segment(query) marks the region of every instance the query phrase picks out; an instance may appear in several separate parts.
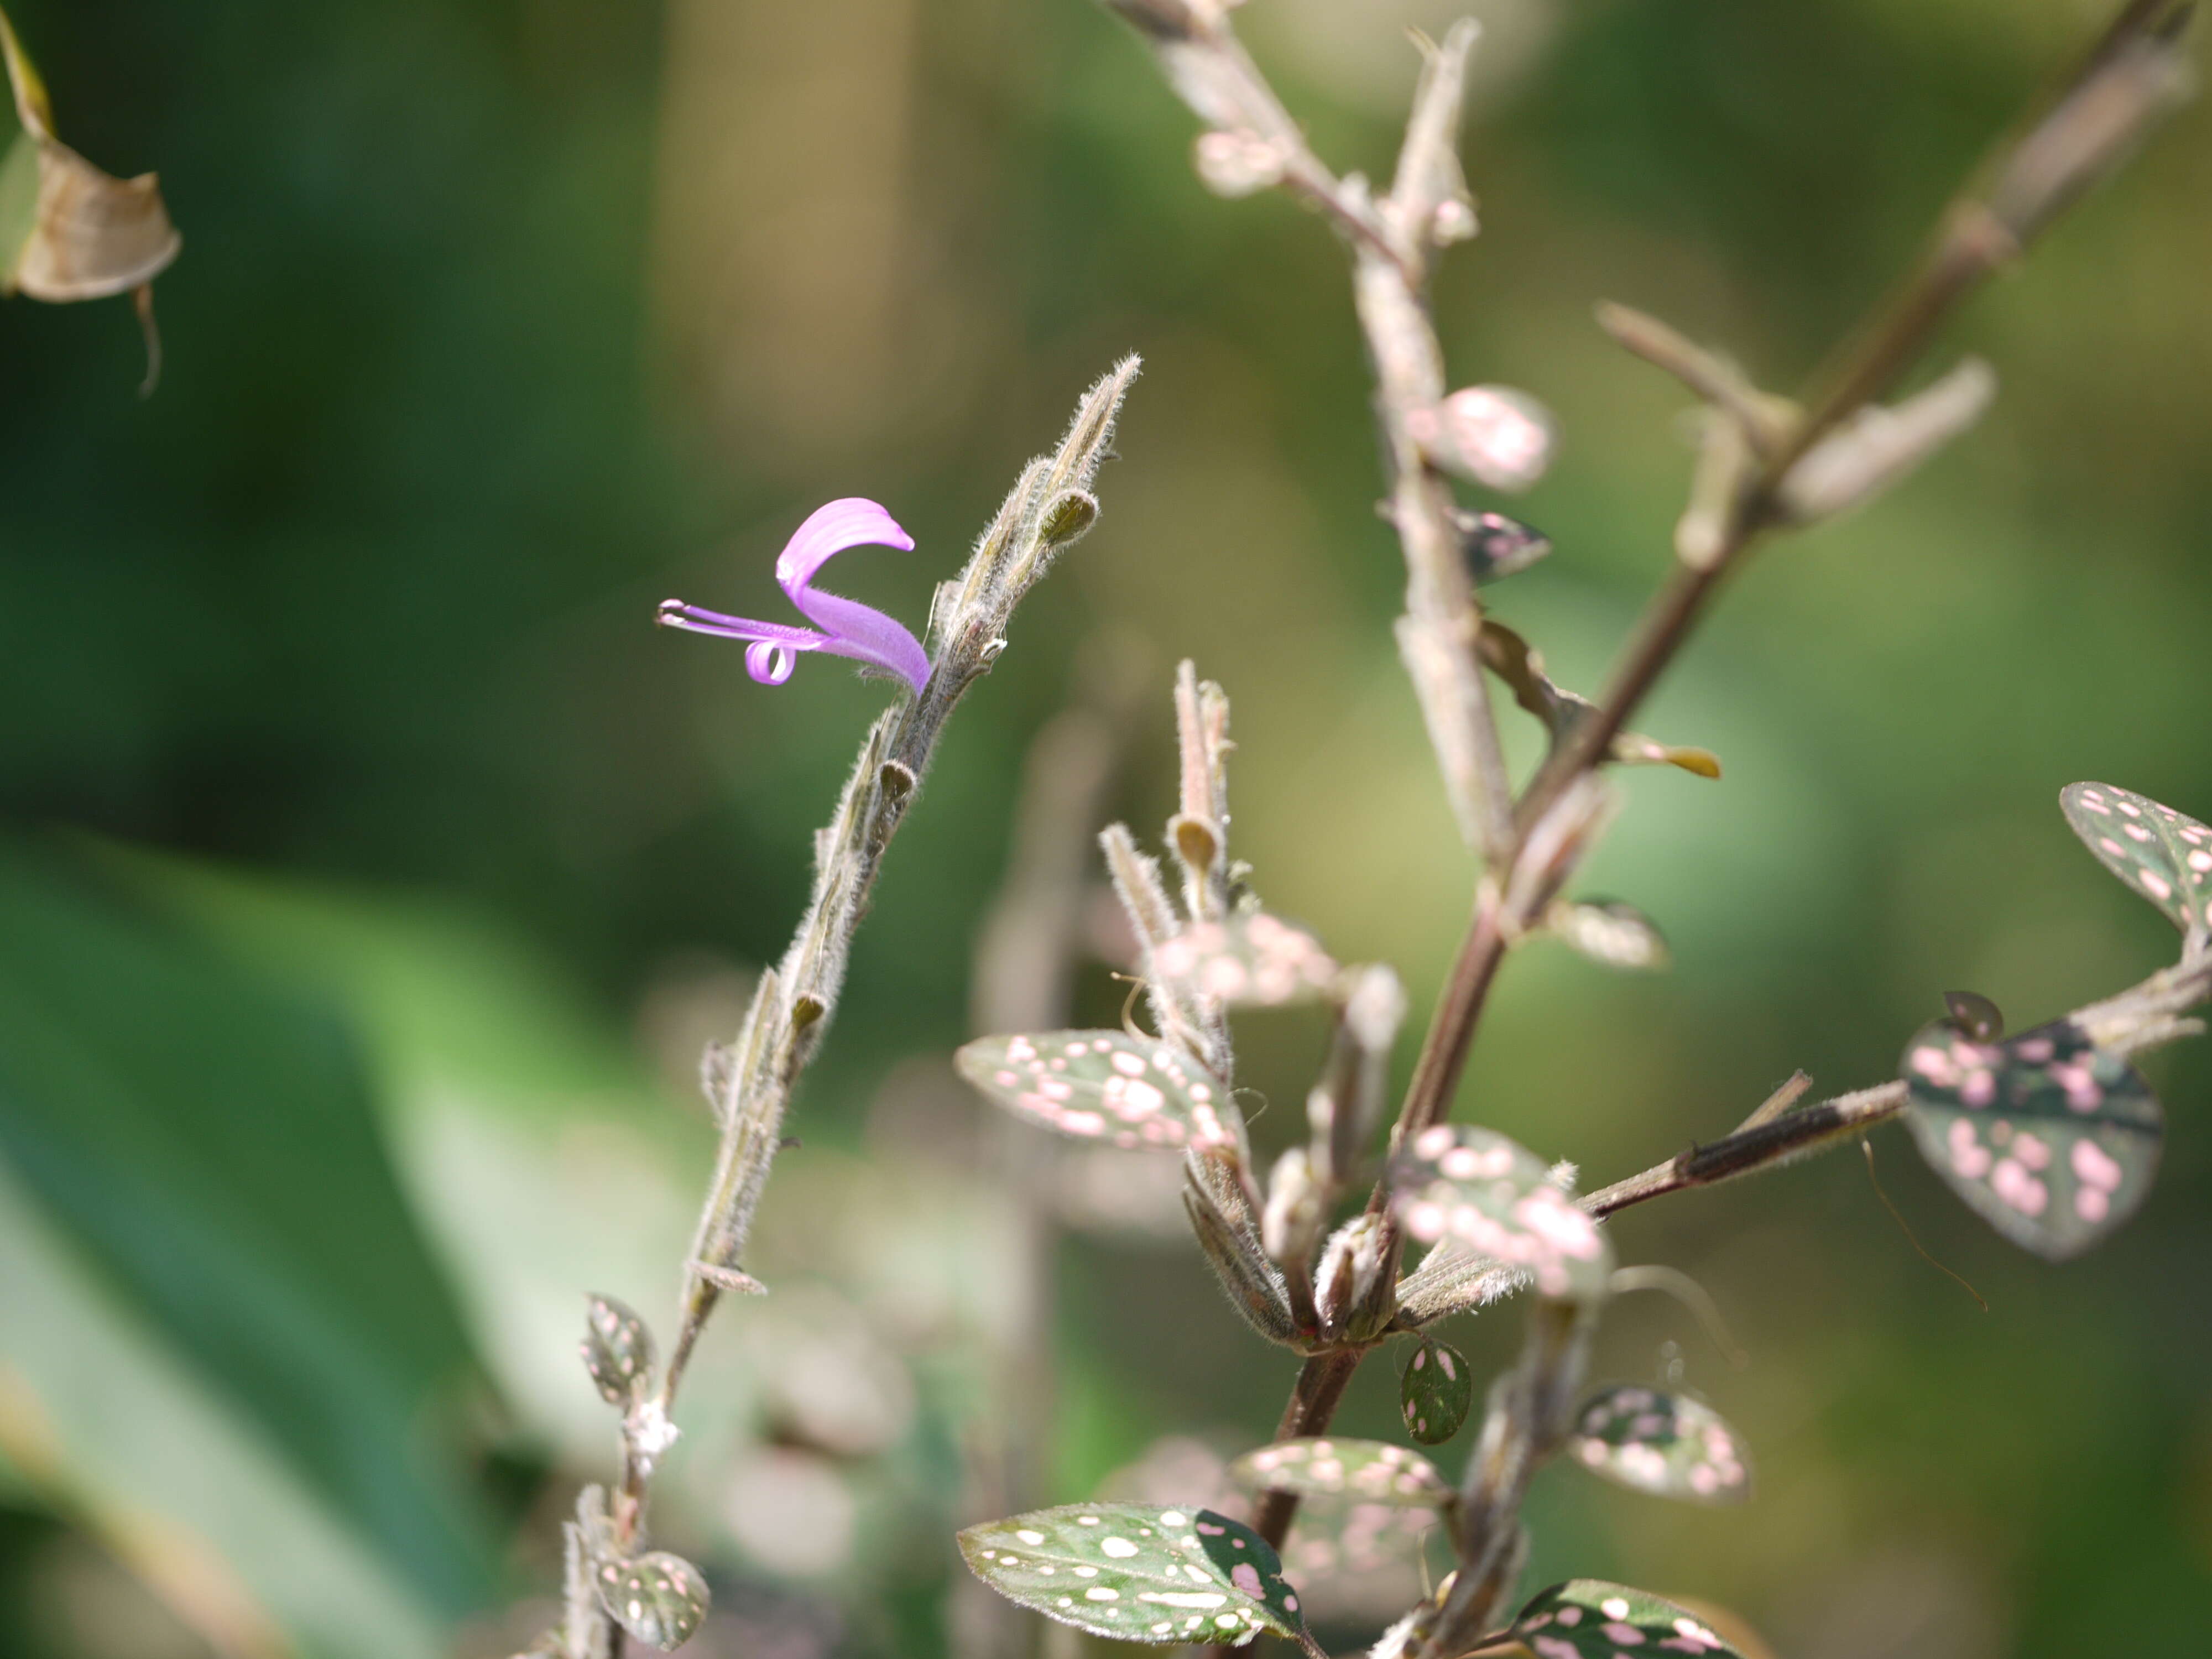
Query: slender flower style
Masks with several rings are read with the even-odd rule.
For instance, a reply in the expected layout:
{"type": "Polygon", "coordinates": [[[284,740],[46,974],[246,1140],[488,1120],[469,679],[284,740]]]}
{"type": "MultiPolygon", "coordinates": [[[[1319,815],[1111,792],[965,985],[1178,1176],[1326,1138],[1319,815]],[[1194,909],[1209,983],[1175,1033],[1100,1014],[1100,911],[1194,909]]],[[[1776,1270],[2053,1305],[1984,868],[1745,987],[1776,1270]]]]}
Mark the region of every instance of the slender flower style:
{"type": "Polygon", "coordinates": [[[857,545],[882,545],[910,551],[915,544],[881,505],[864,498],[842,498],[825,504],[807,518],[786,544],[776,562],[776,579],[795,607],[819,629],[759,622],[713,612],[672,599],[661,604],[657,619],[661,625],[747,641],[746,670],[757,683],[778,686],[791,678],[799,652],[820,651],[844,656],[897,674],[918,696],[930,676],[931,664],[919,640],[895,619],[872,607],[811,588],[811,579],[835,554],[857,545]]]}

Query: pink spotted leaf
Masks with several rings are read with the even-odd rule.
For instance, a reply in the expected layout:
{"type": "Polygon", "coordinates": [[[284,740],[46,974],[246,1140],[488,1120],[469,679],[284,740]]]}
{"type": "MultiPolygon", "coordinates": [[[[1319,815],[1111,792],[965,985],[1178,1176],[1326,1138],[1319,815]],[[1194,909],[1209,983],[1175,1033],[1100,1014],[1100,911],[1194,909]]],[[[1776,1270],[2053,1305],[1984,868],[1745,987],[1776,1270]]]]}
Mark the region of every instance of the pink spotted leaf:
{"type": "Polygon", "coordinates": [[[1263,912],[1235,916],[1224,922],[1196,924],[1158,947],[1152,954],[1152,969],[1161,978],[1181,982],[1226,1005],[1269,1006],[1311,1000],[1328,994],[1337,983],[1339,967],[1312,934],[1263,912]]]}
{"type": "Polygon", "coordinates": [[[711,1601],[708,1588],[698,1569],[682,1558],[663,1551],[625,1559],[603,1561],[596,1570],[595,1588],[605,1612],[639,1642],[659,1650],[672,1650],[687,1642],[702,1622],[711,1601]]]}
{"type": "Polygon", "coordinates": [[[1401,1378],[1401,1407],[1407,1430],[1420,1443],[1432,1445],[1447,1442],[1458,1431],[1470,1412],[1473,1398],[1473,1378],[1463,1355],[1449,1345],[1424,1334],[1418,1342],[1401,1378]]]}
{"type": "Polygon", "coordinates": [[[1395,1507],[1435,1509],[1452,1500],[1451,1490],[1430,1461],[1405,1448],[1377,1441],[1323,1437],[1279,1441],[1245,1455],[1231,1465],[1231,1476],[1249,1490],[1291,1492],[1303,1498],[1362,1500],[1395,1507]]]}
{"type": "Polygon", "coordinates": [[[595,1295],[587,1299],[586,1328],[580,1348],[586,1370],[606,1402],[625,1410],[640,1400],[651,1383],[655,1364],[653,1337],[641,1316],[614,1297],[595,1295]]]}
{"type": "Polygon", "coordinates": [[[2062,809],[2071,828],[2103,864],[2129,886],[2155,903],[2193,941],[2203,940],[2212,929],[2212,828],[2146,797],[2103,783],[2084,781],[2068,785],[2060,795],[2062,809]]]}
{"type": "Polygon", "coordinates": [[[1601,1391],[1581,1407],[1568,1449],[1571,1455],[1594,1473],[1619,1484],[1654,1495],[1714,1504],[1741,1502],[1751,1495],[1749,1460],[1741,1438],[1713,1410],[1692,1396],[1622,1384],[1601,1391]]]}
{"type": "Polygon", "coordinates": [[[1588,1579],[1569,1581],[1549,1588],[1524,1605],[1510,1633],[1540,1659],[1615,1659],[1625,1651],[1658,1656],[1682,1655],[1741,1659],[1740,1653],[1684,1608],[1650,1594],[1612,1583],[1588,1579]]]}
{"type": "Polygon", "coordinates": [[[1427,1244],[1444,1240],[1527,1271],[1540,1295],[1591,1301],[1603,1297],[1613,1265],[1611,1245],[1595,1223],[1552,1178],[1546,1163],[1500,1133],[1469,1126],[1439,1125],[1425,1131],[1391,1161],[1391,1208],[1413,1238],[1427,1244]]]}
{"type": "Polygon", "coordinates": [[[1998,1042],[1978,1042],[1948,1020],[1929,1024],[1912,1039],[1900,1066],[1911,1097],[1906,1118],[1924,1158],[1974,1209],[2011,1241],[2048,1259],[2064,1260],[2085,1250],[2124,1223],[2142,1202],[2151,1183],[2162,1143],[2162,1112],[2146,1082],[2123,1058],[2096,1048],[2081,1028],[2063,1019],[1998,1042]]]}
{"type": "Polygon", "coordinates": [[[1253,1529],[1211,1510],[1125,1503],[1057,1506],[969,1528],[957,1534],[963,1555],[978,1578],[1015,1603],[1098,1637],[1135,1643],[1243,1645],[1263,1631],[1297,1639],[1305,1629],[1297,1593],[1285,1579],[1275,1551],[1253,1529]]]}
{"type": "Polygon", "coordinates": [[[1200,1063],[1168,1043],[1115,1030],[1066,1030],[979,1039],[963,1047],[955,1057],[958,1072],[988,1098],[1019,1116],[1059,1133],[1124,1149],[1165,1149],[1239,1145],[1240,1121],[1230,1093],[1200,1063]]]}

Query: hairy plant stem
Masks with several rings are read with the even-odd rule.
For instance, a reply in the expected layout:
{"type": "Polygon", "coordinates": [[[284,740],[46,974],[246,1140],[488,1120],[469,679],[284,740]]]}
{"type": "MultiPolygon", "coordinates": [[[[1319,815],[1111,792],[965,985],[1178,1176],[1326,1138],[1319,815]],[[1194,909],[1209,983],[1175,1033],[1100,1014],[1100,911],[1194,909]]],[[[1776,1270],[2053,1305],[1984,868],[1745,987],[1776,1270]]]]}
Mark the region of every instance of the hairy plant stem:
{"type": "MultiPolygon", "coordinates": [[[[1316,157],[1212,0],[1105,0],[1145,33],[1176,91],[1213,128],[1255,134],[1280,151],[1283,183],[1328,213],[1355,251],[1354,300],[1375,368],[1376,416],[1391,494],[1385,510],[1399,532],[1408,570],[1407,612],[1398,632],[1455,808],[1489,868],[1428,1030],[1390,1141],[1393,1147],[1449,1115],[1489,992],[1519,929],[1500,895],[1536,827],[1579,783],[1607,763],[1614,740],[1685,645],[1724,580],[1765,535],[1791,523],[1784,489],[1797,463],[1885,392],[1917,360],[1942,324],[1987,276],[2010,261],[2184,89],[2187,73],[2171,48],[2185,7],[2132,0],[2026,131],[1952,202],[1928,252],[1895,294],[1840,343],[1801,409],[1700,373],[1684,377],[1713,404],[1703,509],[1713,520],[1692,538],[1686,518],[1674,568],[1649,604],[1593,712],[1562,738],[1516,801],[1512,797],[1474,645],[1481,617],[1453,528],[1452,492],[1407,431],[1407,413],[1432,406],[1444,391],[1443,365],[1425,295],[1431,248],[1449,240],[1438,210],[1464,199],[1455,154],[1464,67],[1476,31],[1464,21],[1429,52],[1390,196],[1372,204],[1364,179],[1337,180],[1316,157]]],[[[1606,1190],[1610,1207],[1762,1168],[1856,1133],[1902,1109],[1904,1085],[1895,1083],[1791,1114],[1682,1160],[1606,1190]]],[[[1303,1368],[1277,1437],[1323,1432],[1365,1346],[1310,1358],[1303,1368]]],[[[1297,1509],[1296,1497],[1271,1493],[1260,1508],[1259,1531],[1279,1548],[1297,1509]]],[[[1402,1249],[1379,1182],[1369,1207],[1385,1215],[1386,1257],[1395,1266],[1402,1249]]]]}
{"type": "MultiPolygon", "coordinates": [[[[782,1119],[799,1078],[818,1048],[842,988],[847,960],[887,848],[913,800],[952,708],[1006,648],[1005,630],[1017,604],[1059,554],[1091,528],[1098,509],[1089,487],[1110,445],[1115,416],[1139,365],[1129,356],[1087,391],[1056,453],[1030,462],[958,577],[939,586],[931,609],[931,675],[921,691],[890,709],[872,726],[830,823],[817,836],[814,889],[784,958],[763,975],[738,1037],[728,1048],[710,1050],[705,1073],[722,1137],[686,1264],[678,1327],[656,1392],[627,1413],[623,1425],[623,1474],[610,1506],[610,1549],[629,1556],[641,1542],[653,1472],[675,1437],[669,1417],[700,1335],[726,1291],[760,1291],[739,1265],[762,1191],[782,1139],[782,1119]]],[[[625,1632],[607,1620],[568,1659],[622,1659],[625,1632]]],[[[591,1588],[577,1576],[599,1565],[572,1548],[568,1572],[571,1613],[591,1588]]]]}

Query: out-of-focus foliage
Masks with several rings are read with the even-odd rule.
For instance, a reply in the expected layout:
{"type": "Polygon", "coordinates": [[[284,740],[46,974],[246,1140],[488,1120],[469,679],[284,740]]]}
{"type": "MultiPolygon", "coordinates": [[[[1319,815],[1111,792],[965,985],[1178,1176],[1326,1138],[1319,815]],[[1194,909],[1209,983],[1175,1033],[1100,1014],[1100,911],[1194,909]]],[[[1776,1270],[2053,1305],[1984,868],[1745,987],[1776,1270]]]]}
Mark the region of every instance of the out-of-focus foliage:
{"type": "MultiPolygon", "coordinates": [[[[21,0],[9,13],[64,105],[69,142],[122,175],[157,167],[190,253],[162,281],[167,367],[161,396],[131,398],[140,347],[117,307],[0,307],[0,1653],[504,1653],[543,1622],[500,1625],[517,1593],[544,1595],[554,1526],[580,1478],[605,1479],[612,1425],[574,1351],[587,1291],[665,1321],[709,1140],[690,1074],[804,898],[810,836],[884,692],[835,672],[767,694],[714,641],[656,635],[654,604],[775,615],[775,551],[814,506],[837,495],[884,501],[920,544],[851,560],[854,595],[920,626],[930,582],[953,568],[1024,458],[1121,351],[1148,363],[1100,483],[1102,523],[1018,623],[890,858],[848,995],[791,1123],[754,1270],[769,1285],[708,1337],[655,1525],[708,1571],[715,1607],[693,1651],[977,1651],[952,1529],[985,1513],[972,1425],[998,1410],[988,1357],[1024,1343],[1054,1444],[989,1514],[1085,1498],[1116,1478],[1132,1502],[1204,1501],[1223,1455],[1269,1431],[1289,1363],[1224,1316],[1175,1217],[1171,1158],[1079,1161],[1030,1188],[1000,1181],[983,1107],[952,1079],[975,921],[999,880],[1026,738],[1067,696],[1085,648],[1194,655],[1236,700],[1235,835],[1260,893],[1349,961],[1392,963],[1429,1006],[1469,888],[1391,637],[1401,574],[1376,492],[1364,367],[1327,231],[1272,196],[1224,202],[1191,175],[1188,118],[1089,0],[21,0]],[[1019,1242],[1047,1212],[1071,1231],[1040,1285],[1019,1242]]],[[[1616,976],[1571,952],[1518,953],[1477,1049],[1461,1109],[1594,1185],[1727,1128],[1802,1065],[1825,1090],[1891,1076],[1944,988],[1970,984],[2030,1026],[2140,976],[2172,949],[2171,929],[2075,849],[2051,805],[2060,785],[2113,776],[2201,818],[2212,808],[2212,129],[2201,106],[1968,313],[1954,342],[1997,366],[1995,407],[1953,451],[1866,511],[1763,556],[1729,593],[1647,728],[1710,745],[1719,782],[1646,769],[1589,874],[1665,930],[1671,973],[1616,976]]],[[[1747,1614],[1796,1659],[2189,1650],[2212,1581],[2212,1068],[2200,1046],[2145,1062],[2172,1122],[2144,1208],[2100,1250],[2054,1269],[1992,1237],[1888,1137],[1884,1180],[1931,1251],[1975,1282],[1986,1318],[1899,1237],[1851,1158],[1625,1215],[1615,1247],[1695,1274],[1755,1362],[1725,1373],[1656,1297],[1620,1303],[1600,1343],[1606,1373],[1673,1383],[1663,1343],[1759,1459],[1749,1504],[1661,1509],[1557,1470],[1538,1486],[1528,1584],[1595,1572],[1747,1614]]],[[[1555,549],[1489,593],[1548,674],[1586,692],[1666,557],[1690,455],[1678,396],[1590,321],[1616,297],[1784,383],[1888,281],[1955,175],[2103,13],[2087,0],[1483,0],[1467,167],[1484,232],[1446,263],[1437,294],[1455,383],[1524,386],[1554,414],[1556,459],[1515,510],[1555,549]]],[[[1340,164],[1386,169],[1415,65],[1401,30],[1455,9],[1411,0],[1254,0],[1239,25],[1340,164]]],[[[1292,1140],[1326,1033],[1310,1014],[1255,1012],[1240,1027],[1240,1083],[1263,1156],[1292,1140]]],[[[1173,807],[1166,678],[1129,754],[1117,812],[1157,825],[1173,807]]],[[[1393,1363],[1363,1373],[1340,1427],[1401,1439],[1393,1363]]],[[[1486,1377],[1512,1348],[1510,1313],[1443,1333],[1486,1377]]],[[[1112,1027],[1124,992],[1094,964],[1066,1024],[1112,1027]]],[[[1339,1647],[1394,1611],[1334,1592],[1339,1647]]],[[[1373,1541],[1356,1516],[1317,1547],[1350,1559],[1373,1541]]]]}

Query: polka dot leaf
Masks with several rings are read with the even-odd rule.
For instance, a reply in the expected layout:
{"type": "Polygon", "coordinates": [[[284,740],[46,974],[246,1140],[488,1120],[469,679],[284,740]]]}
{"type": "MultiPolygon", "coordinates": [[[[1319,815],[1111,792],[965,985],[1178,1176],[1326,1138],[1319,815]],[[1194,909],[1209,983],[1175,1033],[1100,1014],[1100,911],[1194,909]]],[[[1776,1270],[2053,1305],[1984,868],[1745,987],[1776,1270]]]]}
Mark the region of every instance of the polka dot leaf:
{"type": "Polygon", "coordinates": [[[1345,1498],[1407,1508],[1432,1509],[1449,1501],[1453,1494],[1437,1470],[1427,1459],[1403,1447],[1376,1441],[1336,1438],[1303,1438],[1275,1443],[1239,1457],[1230,1469],[1233,1478],[1249,1489],[1285,1492],[1304,1498],[1345,1498]]]}
{"type": "Polygon", "coordinates": [[[598,1596],[605,1613],[638,1641],[665,1651],[679,1648],[696,1632],[708,1608],[711,1593],[700,1571],[682,1558],[662,1551],[623,1560],[605,1560],[596,1570],[598,1596]]]}
{"type": "Polygon", "coordinates": [[[1425,1335],[1419,1340],[1401,1378],[1401,1409],[1408,1431],[1420,1444],[1440,1444],[1455,1436],[1468,1417],[1473,1401],[1473,1379],[1464,1357],[1451,1346],[1425,1335]]]}
{"type": "Polygon", "coordinates": [[[1152,969],[1164,979],[1178,981],[1227,1005],[1272,1006],[1315,1000],[1330,993],[1339,976],[1338,966],[1311,933],[1264,913],[1252,913],[1220,923],[1198,923],[1158,946],[1152,953],[1152,969]]]}
{"type": "Polygon", "coordinates": [[[584,1364],[595,1386],[608,1403],[626,1411],[649,1388],[654,1364],[653,1341],[641,1317],[614,1297],[595,1295],[588,1298],[586,1334],[580,1346],[584,1364]]]}
{"type": "Polygon", "coordinates": [[[1720,1659],[1741,1659],[1740,1653],[1684,1608],[1648,1593],[1601,1580],[1571,1580],[1549,1588],[1524,1605],[1510,1633],[1540,1659],[1615,1659],[1625,1652],[1653,1656],[1718,1656],[1720,1659]]]}
{"type": "Polygon", "coordinates": [[[1166,1042],[1112,1030],[1067,1030],[981,1039],[959,1049],[955,1062],[961,1074],[987,1097],[1018,1116],[1064,1134],[1123,1148],[1175,1149],[1238,1145],[1238,1118],[1229,1092],[1200,1063],[1166,1042]]]}
{"type": "Polygon", "coordinates": [[[1978,1042],[1948,1021],[1931,1024],[1911,1039],[1900,1066],[1911,1095],[1906,1117],[1923,1156],[1975,1210],[2012,1242],[2049,1259],[2062,1260],[2081,1254],[2129,1218],[2148,1193],[2162,1144],[2162,1112],[2146,1082],[2123,1058],[2096,1048],[2078,1025],[2061,1020],[1998,1042],[1978,1042]]]}
{"type": "Polygon", "coordinates": [[[1741,1438],[1714,1411],[1692,1397],[1624,1384],[1604,1390],[1583,1404],[1568,1450],[1591,1472],[1627,1487],[1654,1495],[1715,1504],[1743,1502],[1751,1493],[1749,1462],[1741,1438]]]}
{"type": "Polygon", "coordinates": [[[1094,1635],[1132,1643],[1243,1644],[1263,1631],[1297,1638],[1304,1628],[1297,1594],[1285,1579],[1275,1552],[1251,1528],[1211,1510],[1121,1503],[1059,1506],[969,1528],[957,1536],[963,1556],[978,1577],[1015,1603],[1094,1635]]]}
{"type": "Polygon", "coordinates": [[[1440,1125],[1424,1131],[1391,1162],[1392,1208],[1411,1237],[1425,1244],[1449,1239],[1459,1245],[1528,1271],[1540,1295],[1590,1300],[1602,1296],[1613,1267],[1611,1245],[1589,1216],[1551,1178],[1546,1164],[1525,1149],[1495,1132],[1468,1126],[1440,1125]]]}
{"type": "Polygon", "coordinates": [[[2212,925],[2212,829],[2148,798],[2100,782],[2075,782],[2062,790],[2060,805],[2071,828],[2103,864],[2129,886],[2149,899],[2192,939],[2203,937],[2212,925]]]}

